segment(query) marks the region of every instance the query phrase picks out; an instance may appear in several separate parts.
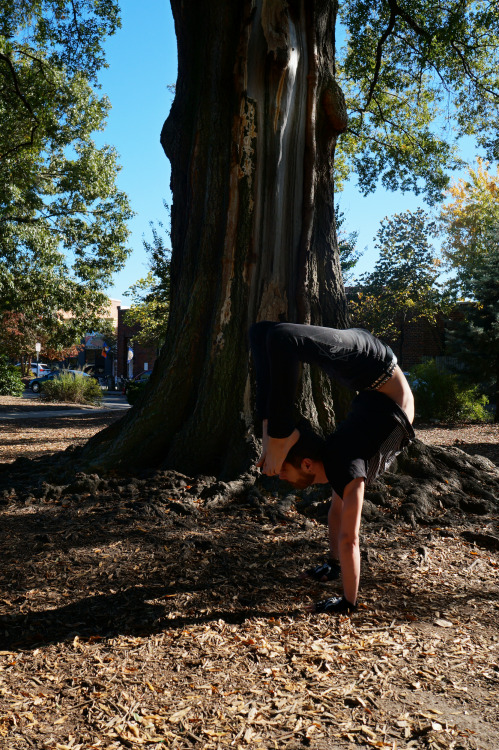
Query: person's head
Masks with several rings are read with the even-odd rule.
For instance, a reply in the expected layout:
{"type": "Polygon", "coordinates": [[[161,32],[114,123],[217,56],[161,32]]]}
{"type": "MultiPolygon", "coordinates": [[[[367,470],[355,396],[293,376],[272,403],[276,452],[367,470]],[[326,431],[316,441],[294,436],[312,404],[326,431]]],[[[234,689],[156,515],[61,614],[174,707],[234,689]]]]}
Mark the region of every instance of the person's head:
{"type": "Polygon", "coordinates": [[[280,479],[286,481],[299,489],[303,489],[309,486],[315,482],[318,469],[323,467],[322,462],[322,453],[325,443],[324,439],[315,432],[305,420],[302,420],[298,426],[300,433],[300,438],[292,447],[288,453],[279,474],[280,479]]]}

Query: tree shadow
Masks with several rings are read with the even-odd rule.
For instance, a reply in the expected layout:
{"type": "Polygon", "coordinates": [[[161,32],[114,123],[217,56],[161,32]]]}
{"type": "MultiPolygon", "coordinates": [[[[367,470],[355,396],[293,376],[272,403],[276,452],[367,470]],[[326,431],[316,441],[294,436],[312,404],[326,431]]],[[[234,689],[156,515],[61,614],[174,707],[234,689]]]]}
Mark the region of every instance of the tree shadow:
{"type": "Polygon", "coordinates": [[[242,610],[215,609],[208,612],[186,614],[167,619],[165,606],[151,601],[171,596],[171,590],[158,586],[136,586],[120,592],[87,597],[69,605],[41,611],[0,617],[0,628],[5,628],[5,635],[1,638],[2,650],[28,650],[69,641],[75,638],[92,641],[122,636],[145,637],[162,632],[180,629],[190,626],[220,620],[232,624],[241,624],[248,619],[257,617],[277,619],[284,616],[296,617],[304,612],[296,607],[276,610],[252,607],[242,610]]]}
{"type": "Polygon", "coordinates": [[[489,459],[499,467],[499,454],[498,445],[491,443],[467,443],[461,441],[459,442],[455,442],[452,447],[458,448],[469,455],[474,456],[481,456],[489,459]]]}
{"type": "Polygon", "coordinates": [[[226,512],[204,514],[201,526],[198,517],[182,517],[172,513],[154,514],[158,509],[139,501],[118,507],[89,500],[82,506],[75,508],[37,506],[17,511],[11,506],[9,513],[0,515],[0,543],[3,564],[1,574],[3,597],[0,603],[0,647],[4,649],[29,649],[74,638],[107,638],[122,634],[144,635],[187,623],[219,619],[240,623],[260,610],[262,616],[289,614],[288,609],[272,610],[266,594],[282,575],[274,568],[275,559],[288,559],[290,545],[266,544],[265,531],[259,523],[248,523],[251,539],[247,537],[238,518],[228,523],[226,512]],[[116,561],[108,560],[100,573],[101,550],[109,550],[118,545],[124,549],[116,561]],[[135,567],[131,559],[138,549],[140,553],[135,567]],[[211,562],[205,566],[200,564],[208,554],[211,562]],[[200,613],[205,598],[209,609],[200,613]]]}
{"type": "MultiPolygon", "coordinates": [[[[2,517],[2,543],[4,591],[0,619],[0,641],[2,650],[28,650],[76,638],[98,640],[124,635],[145,636],[218,620],[237,625],[250,618],[306,617],[302,603],[308,598],[321,599],[340,591],[339,583],[322,586],[299,579],[299,572],[321,558],[325,543],[325,529],[310,529],[305,519],[270,521],[260,510],[237,504],[188,518],[165,514],[165,518],[143,520],[132,509],[88,504],[66,515],[65,508],[39,508],[30,513],[2,517]],[[100,546],[108,551],[117,543],[125,545],[119,558],[107,559],[100,574],[100,546]],[[134,566],[133,550],[139,555],[134,566]],[[55,606],[46,605],[52,596],[55,606]]],[[[401,611],[401,596],[409,582],[402,577],[375,571],[368,565],[363,574],[363,589],[386,587],[380,619],[427,619],[450,606],[455,598],[447,592],[423,591],[401,611]]],[[[468,593],[476,599],[491,598],[491,594],[477,589],[468,593]]],[[[412,547],[413,539],[401,540],[401,546],[412,547]]]]}

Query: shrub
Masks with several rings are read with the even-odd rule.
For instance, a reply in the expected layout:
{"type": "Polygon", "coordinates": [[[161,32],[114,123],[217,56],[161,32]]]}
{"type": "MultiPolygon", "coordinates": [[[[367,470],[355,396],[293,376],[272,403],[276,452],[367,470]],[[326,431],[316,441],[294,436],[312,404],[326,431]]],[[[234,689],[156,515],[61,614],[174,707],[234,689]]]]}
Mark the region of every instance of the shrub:
{"type": "Polygon", "coordinates": [[[25,387],[21,379],[19,369],[9,364],[5,358],[1,358],[0,361],[0,395],[7,395],[17,397],[22,397],[25,387]]]}
{"type": "Polygon", "coordinates": [[[463,385],[456,374],[439,368],[434,359],[411,368],[410,373],[410,379],[414,393],[416,413],[423,419],[435,419],[452,422],[461,421],[486,421],[490,416],[486,408],[488,401],[487,397],[479,392],[478,386],[463,385]]]}
{"type": "Polygon", "coordinates": [[[82,403],[93,404],[102,400],[102,391],[97,381],[91,377],[80,376],[74,377],[70,374],[63,373],[60,377],[46,381],[43,385],[43,394],[45,399],[49,401],[59,401],[75,403],[82,403]]]}
{"type": "Polygon", "coordinates": [[[126,389],[126,396],[127,400],[130,405],[134,405],[143,391],[147,384],[147,381],[143,382],[133,382],[128,385],[126,389]]]}

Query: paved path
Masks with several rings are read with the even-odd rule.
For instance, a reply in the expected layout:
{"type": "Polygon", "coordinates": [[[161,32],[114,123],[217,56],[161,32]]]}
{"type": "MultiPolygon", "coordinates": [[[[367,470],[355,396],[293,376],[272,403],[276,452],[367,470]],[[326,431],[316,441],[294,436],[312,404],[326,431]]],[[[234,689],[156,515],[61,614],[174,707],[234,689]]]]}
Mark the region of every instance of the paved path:
{"type": "Polygon", "coordinates": [[[54,418],[60,418],[66,416],[76,416],[100,414],[116,411],[124,411],[129,410],[130,406],[123,395],[117,392],[105,392],[103,395],[102,405],[98,407],[87,406],[73,407],[61,406],[52,408],[48,408],[40,406],[34,409],[29,409],[28,401],[40,398],[31,394],[24,397],[25,402],[19,405],[23,408],[11,412],[7,411],[3,412],[0,411],[0,420],[8,420],[51,417],[54,418]]]}

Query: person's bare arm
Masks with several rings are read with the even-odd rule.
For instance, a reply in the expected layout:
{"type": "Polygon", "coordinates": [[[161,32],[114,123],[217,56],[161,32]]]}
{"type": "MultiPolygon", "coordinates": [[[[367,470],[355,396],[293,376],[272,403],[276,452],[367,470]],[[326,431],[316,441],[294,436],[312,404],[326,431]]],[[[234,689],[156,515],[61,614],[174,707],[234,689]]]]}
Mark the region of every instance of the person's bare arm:
{"type": "Polygon", "coordinates": [[[328,533],[330,556],[332,559],[339,560],[338,541],[338,537],[340,529],[342,509],[343,509],[343,503],[342,498],[333,491],[332,499],[328,514],[328,533]]]}
{"type": "Polygon", "coordinates": [[[338,542],[344,592],[345,598],[352,604],[356,604],[360,577],[360,560],[359,533],[364,495],[365,480],[360,478],[352,481],[346,487],[343,494],[343,504],[338,542]]]}

